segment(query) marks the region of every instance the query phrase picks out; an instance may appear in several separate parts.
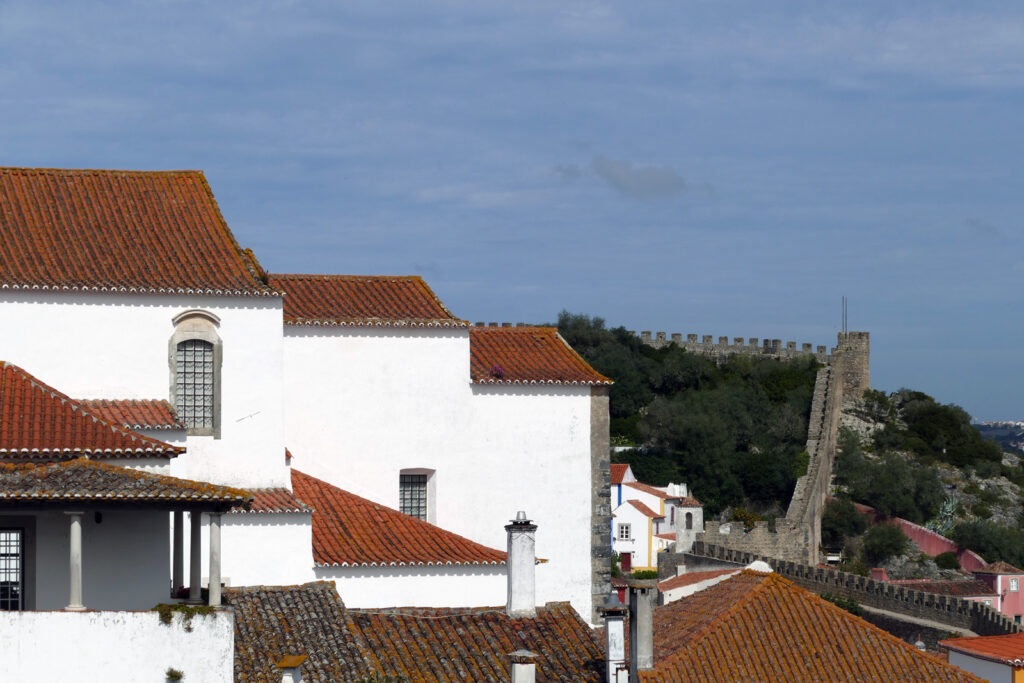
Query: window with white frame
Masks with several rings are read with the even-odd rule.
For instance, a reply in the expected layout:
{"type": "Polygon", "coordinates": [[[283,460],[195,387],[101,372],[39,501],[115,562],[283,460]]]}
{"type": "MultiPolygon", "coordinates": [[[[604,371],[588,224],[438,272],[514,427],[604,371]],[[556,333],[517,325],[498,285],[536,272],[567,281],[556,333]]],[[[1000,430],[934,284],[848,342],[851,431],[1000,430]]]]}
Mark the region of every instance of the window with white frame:
{"type": "Polygon", "coordinates": [[[617,529],[617,536],[618,540],[625,541],[632,540],[631,529],[631,523],[619,523],[617,529]]]}
{"type": "Polygon", "coordinates": [[[220,411],[222,344],[217,328],[220,322],[218,317],[206,311],[190,310],[180,314],[173,319],[175,331],[170,340],[169,361],[171,372],[171,399],[179,418],[187,426],[189,435],[205,435],[220,436],[220,411]]]}
{"type": "Polygon", "coordinates": [[[1009,578],[1009,592],[1019,592],[1019,578],[1009,578]]]}
{"type": "Polygon", "coordinates": [[[5,528],[0,530],[0,610],[7,611],[16,611],[24,609],[25,557],[24,529],[5,528]]]}

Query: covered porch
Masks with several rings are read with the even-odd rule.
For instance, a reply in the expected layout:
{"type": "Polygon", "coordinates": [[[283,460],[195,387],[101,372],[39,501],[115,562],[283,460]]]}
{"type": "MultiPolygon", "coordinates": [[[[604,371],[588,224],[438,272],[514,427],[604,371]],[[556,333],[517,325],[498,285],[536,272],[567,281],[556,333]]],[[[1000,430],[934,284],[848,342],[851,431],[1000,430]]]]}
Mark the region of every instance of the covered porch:
{"type": "Polygon", "coordinates": [[[143,472],[84,459],[38,464],[0,465],[0,610],[146,610],[180,592],[181,586],[189,585],[188,602],[202,603],[201,582],[204,574],[209,577],[209,605],[220,605],[221,571],[220,527],[222,515],[234,506],[248,504],[252,495],[242,490],[143,472]],[[208,565],[203,572],[201,530],[204,514],[208,521],[208,565]],[[187,563],[184,556],[185,512],[189,512],[190,553],[187,563]],[[172,543],[168,543],[168,512],[173,514],[172,543]]]}

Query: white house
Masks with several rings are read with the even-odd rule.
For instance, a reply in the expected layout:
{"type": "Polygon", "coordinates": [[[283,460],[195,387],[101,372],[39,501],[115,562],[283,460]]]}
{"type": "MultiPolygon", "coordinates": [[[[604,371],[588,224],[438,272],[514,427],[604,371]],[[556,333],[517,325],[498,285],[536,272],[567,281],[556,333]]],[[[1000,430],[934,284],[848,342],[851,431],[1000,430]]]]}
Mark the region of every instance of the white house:
{"type": "Polygon", "coordinates": [[[703,511],[701,503],[691,495],[686,484],[669,484],[663,487],[656,487],[637,481],[628,465],[618,464],[612,466],[611,480],[612,484],[611,498],[613,503],[612,550],[626,557],[622,566],[640,570],[656,570],[658,553],[674,544],[687,550],[691,547],[696,534],[703,530],[703,511]]]}
{"type": "MultiPolygon", "coordinates": [[[[331,577],[349,605],[428,604],[438,607],[501,603],[504,590],[503,525],[521,509],[540,524],[537,602],[567,598],[585,619],[594,621],[594,597],[607,594],[602,535],[592,531],[607,524],[602,478],[607,459],[607,379],[594,372],[551,328],[475,328],[452,315],[418,277],[268,276],[252,253],[237,245],[201,172],[152,172],[89,171],[0,168],[0,357],[39,378],[77,414],[151,445],[116,464],[142,473],[246,491],[252,502],[216,506],[214,525],[205,507],[180,506],[150,513],[164,528],[147,536],[146,567],[164,568],[154,581],[164,587],[210,585],[215,563],[225,585],[290,584],[331,577]],[[342,538],[373,522],[383,530],[363,539],[351,561],[335,561],[329,550],[342,538]],[[349,503],[323,511],[300,495],[298,481],[319,481],[306,494],[349,503]],[[387,508],[399,509],[424,521],[407,528],[396,523],[387,508]],[[182,559],[197,556],[198,582],[182,559]],[[398,554],[384,560],[369,551],[391,548],[398,554]],[[432,556],[416,556],[420,546],[434,547],[432,556]]],[[[103,550],[111,563],[135,556],[115,546],[103,550]]]]}

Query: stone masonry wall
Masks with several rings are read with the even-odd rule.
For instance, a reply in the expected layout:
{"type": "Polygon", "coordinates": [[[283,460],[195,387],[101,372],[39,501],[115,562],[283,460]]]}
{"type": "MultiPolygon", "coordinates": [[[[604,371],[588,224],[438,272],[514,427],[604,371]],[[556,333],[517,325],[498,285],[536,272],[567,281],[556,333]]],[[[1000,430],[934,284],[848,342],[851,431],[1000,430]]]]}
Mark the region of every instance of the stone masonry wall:
{"type": "Polygon", "coordinates": [[[1019,632],[1022,628],[1010,618],[979,602],[948,596],[927,593],[896,584],[882,582],[858,575],[776,558],[739,551],[699,541],[694,545],[693,553],[684,555],[702,562],[709,558],[745,566],[756,560],[766,561],[776,572],[800,586],[820,595],[825,593],[855,600],[860,604],[896,613],[908,615],[972,631],[980,635],[999,635],[1019,632]]]}
{"type": "Polygon", "coordinates": [[[610,482],[610,439],[609,392],[607,386],[594,386],[591,391],[591,492],[592,496],[591,537],[592,612],[589,619],[592,624],[601,623],[601,616],[597,610],[603,603],[611,589],[610,541],[611,525],[610,482]]]}
{"type": "Polygon", "coordinates": [[[712,335],[704,335],[698,340],[698,334],[688,334],[674,333],[670,336],[663,332],[656,332],[653,337],[651,331],[641,331],[639,335],[643,342],[655,348],[661,348],[673,343],[689,352],[698,353],[712,358],[718,362],[722,362],[730,355],[738,354],[757,355],[778,358],[792,358],[813,354],[821,363],[827,363],[829,359],[826,346],[822,345],[814,347],[809,343],[798,344],[792,341],[783,342],[779,339],[767,339],[734,337],[731,343],[728,336],[718,336],[716,341],[712,335]]]}

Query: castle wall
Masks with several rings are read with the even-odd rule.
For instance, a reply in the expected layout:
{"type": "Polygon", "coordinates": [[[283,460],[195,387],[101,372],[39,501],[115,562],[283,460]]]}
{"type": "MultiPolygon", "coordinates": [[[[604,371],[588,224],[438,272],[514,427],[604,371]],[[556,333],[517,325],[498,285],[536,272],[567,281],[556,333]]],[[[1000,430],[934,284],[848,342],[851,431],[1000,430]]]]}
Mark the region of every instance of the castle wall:
{"type": "Polygon", "coordinates": [[[664,332],[641,331],[639,335],[641,341],[655,348],[663,348],[673,343],[687,351],[710,357],[718,362],[722,362],[731,355],[742,354],[784,359],[813,355],[822,363],[827,363],[830,358],[825,345],[813,346],[809,343],[799,344],[793,341],[783,342],[779,339],[767,339],[734,337],[730,343],[730,337],[722,336],[705,335],[689,334],[673,333],[669,335],[664,332]]]}

